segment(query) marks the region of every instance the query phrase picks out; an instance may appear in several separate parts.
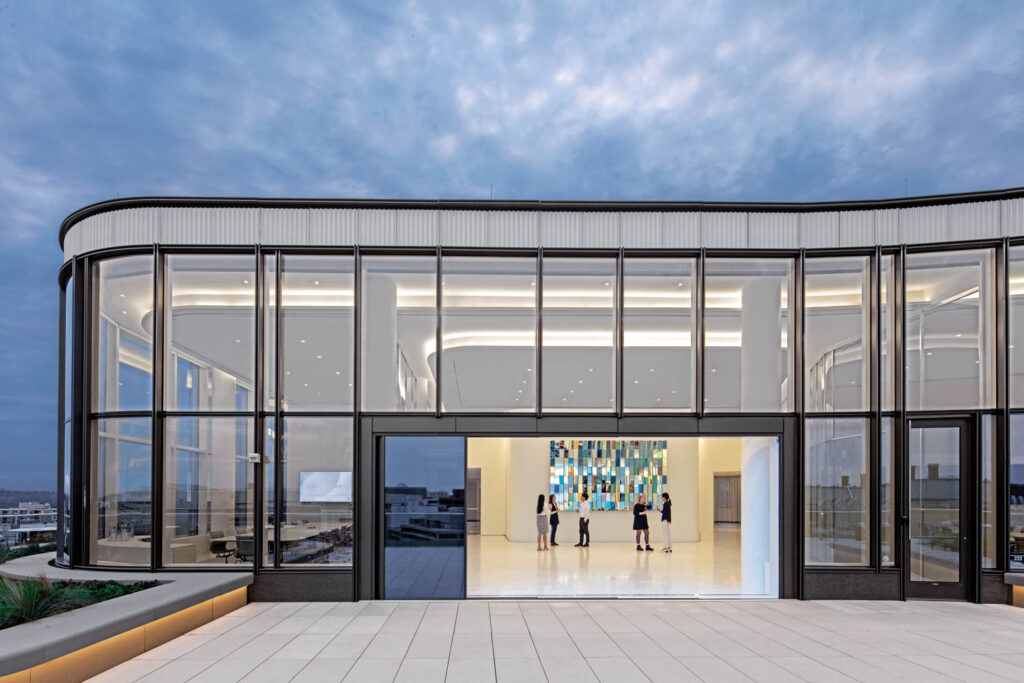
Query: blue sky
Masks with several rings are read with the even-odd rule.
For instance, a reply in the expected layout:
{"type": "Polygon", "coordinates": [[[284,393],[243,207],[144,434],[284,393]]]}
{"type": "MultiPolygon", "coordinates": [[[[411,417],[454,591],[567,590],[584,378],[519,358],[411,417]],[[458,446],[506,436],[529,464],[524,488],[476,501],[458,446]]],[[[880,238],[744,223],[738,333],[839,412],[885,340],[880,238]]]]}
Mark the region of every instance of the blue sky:
{"type": "Polygon", "coordinates": [[[675,2],[670,4],[569,2],[468,3],[180,2],[149,3],[16,1],[0,3],[0,355],[0,488],[55,487],[58,227],[63,216],[86,203],[119,196],[170,194],[276,196],[474,198],[494,198],[587,199],[821,200],[873,198],[1024,186],[1024,17],[1016,3],[675,2]]]}

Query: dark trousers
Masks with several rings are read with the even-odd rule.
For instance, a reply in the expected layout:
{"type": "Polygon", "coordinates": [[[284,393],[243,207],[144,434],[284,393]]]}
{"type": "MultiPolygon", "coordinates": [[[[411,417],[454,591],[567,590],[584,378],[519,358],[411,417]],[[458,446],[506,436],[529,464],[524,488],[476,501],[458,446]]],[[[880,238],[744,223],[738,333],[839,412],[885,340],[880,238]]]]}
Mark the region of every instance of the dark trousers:
{"type": "Polygon", "coordinates": [[[557,519],[551,522],[550,541],[551,545],[556,543],[556,534],[558,526],[558,522],[557,519]]]}
{"type": "Polygon", "coordinates": [[[590,542],[589,523],[589,519],[579,519],[579,543],[582,545],[588,545],[590,542]]]}

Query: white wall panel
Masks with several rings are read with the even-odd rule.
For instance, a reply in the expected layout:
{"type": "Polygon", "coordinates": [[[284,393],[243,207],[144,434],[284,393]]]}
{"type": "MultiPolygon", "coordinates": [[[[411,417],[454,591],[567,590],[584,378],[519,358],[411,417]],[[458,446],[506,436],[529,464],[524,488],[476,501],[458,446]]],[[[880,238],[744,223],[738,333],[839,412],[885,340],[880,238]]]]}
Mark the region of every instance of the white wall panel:
{"type": "Polygon", "coordinates": [[[663,246],[663,234],[662,223],[664,214],[660,212],[627,212],[621,214],[621,245],[628,248],[658,248],[663,246]]]}
{"type": "Polygon", "coordinates": [[[439,242],[439,211],[433,210],[402,210],[397,212],[396,240],[398,245],[409,246],[436,246],[439,242]]]}
{"type": "Polygon", "coordinates": [[[445,246],[472,247],[482,247],[487,246],[488,237],[487,237],[490,218],[487,211],[466,211],[442,210],[440,220],[441,244],[445,246]]]}
{"type": "Polygon", "coordinates": [[[152,207],[134,208],[111,212],[113,225],[110,241],[110,246],[134,246],[151,244],[157,241],[160,213],[160,209],[152,207]]]}
{"type": "Polygon", "coordinates": [[[928,206],[905,209],[900,209],[900,237],[902,242],[911,243],[925,243],[949,241],[949,233],[948,206],[928,206]]]}
{"type": "Polygon", "coordinates": [[[745,248],[747,244],[747,214],[742,212],[701,212],[701,242],[703,246],[710,248],[745,248]]]}
{"type": "Polygon", "coordinates": [[[542,212],[540,216],[541,235],[541,246],[550,248],[577,247],[581,246],[582,216],[580,212],[542,212]]]}
{"type": "Polygon", "coordinates": [[[164,244],[255,245],[257,237],[259,220],[259,209],[251,208],[204,208],[171,207],[161,209],[159,231],[159,241],[164,244]]]}
{"type": "Polygon", "coordinates": [[[790,213],[749,213],[748,218],[749,223],[748,232],[748,248],[797,248],[799,244],[799,230],[798,215],[790,213]]]}
{"type": "Polygon", "coordinates": [[[876,240],[878,244],[885,245],[900,245],[900,209],[882,209],[874,211],[875,217],[876,240]]]}
{"type": "Polygon", "coordinates": [[[581,246],[591,248],[618,248],[620,244],[620,222],[618,213],[608,212],[582,212],[581,246]]]}
{"type": "Polygon", "coordinates": [[[840,246],[839,212],[817,212],[800,214],[800,245],[806,248],[834,248],[840,246]]]}
{"type": "Polygon", "coordinates": [[[79,236],[80,234],[79,228],[82,223],[76,223],[64,235],[63,243],[64,261],[69,261],[77,254],[82,253],[79,236]]]}
{"type": "Polygon", "coordinates": [[[1024,235],[1024,199],[1001,200],[1001,216],[1002,232],[1004,236],[1017,236],[1024,235]]]}
{"type": "Polygon", "coordinates": [[[79,224],[79,241],[82,252],[87,252],[111,246],[114,217],[114,212],[105,212],[87,218],[79,224]]]}
{"type": "Polygon", "coordinates": [[[839,212],[839,243],[840,247],[874,246],[878,243],[876,239],[875,228],[875,211],[849,211],[839,212]]]}
{"type": "Polygon", "coordinates": [[[308,229],[309,241],[310,245],[339,246],[351,246],[357,243],[359,219],[359,209],[309,209],[308,229]]]}
{"type": "Polygon", "coordinates": [[[536,248],[539,243],[539,228],[537,211],[495,211],[490,213],[490,219],[488,227],[488,245],[492,247],[517,248],[536,248]]]}
{"type": "Polygon", "coordinates": [[[396,211],[388,209],[359,209],[358,241],[359,245],[382,245],[387,246],[396,244],[396,211]]]}
{"type": "Polygon", "coordinates": [[[260,218],[260,243],[264,245],[307,245],[309,240],[309,209],[261,209],[260,218]]]}
{"type": "Polygon", "coordinates": [[[971,240],[996,237],[1000,235],[1000,209],[999,202],[975,202],[948,206],[948,234],[950,240],[971,240]]]}
{"type": "Polygon", "coordinates": [[[663,232],[662,243],[665,248],[700,248],[700,235],[701,213],[693,211],[690,212],[667,212],[663,214],[663,232]]]}

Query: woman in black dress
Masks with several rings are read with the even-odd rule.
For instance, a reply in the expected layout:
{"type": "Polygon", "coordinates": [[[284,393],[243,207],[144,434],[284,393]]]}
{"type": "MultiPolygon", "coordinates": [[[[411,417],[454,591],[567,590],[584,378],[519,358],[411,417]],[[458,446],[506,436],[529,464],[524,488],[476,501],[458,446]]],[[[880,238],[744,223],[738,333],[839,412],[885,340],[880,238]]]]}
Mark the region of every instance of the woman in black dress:
{"type": "Polygon", "coordinates": [[[548,504],[550,515],[549,521],[550,525],[550,546],[558,546],[556,539],[556,534],[559,523],[559,519],[558,508],[555,495],[549,495],[548,504]]]}
{"type": "Polygon", "coordinates": [[[653,551],[653,549],[649,544],[649,529],[647,517],[647,511],[652,508],[647,502],[645,496],[641,494],[640,498],[633,508],[634,521],[633,522],[633,528],[636,534],[637,551],[653,551]],[[641,533],[643,534],[644,540],[644,548],[640,544],[641,533]]]}

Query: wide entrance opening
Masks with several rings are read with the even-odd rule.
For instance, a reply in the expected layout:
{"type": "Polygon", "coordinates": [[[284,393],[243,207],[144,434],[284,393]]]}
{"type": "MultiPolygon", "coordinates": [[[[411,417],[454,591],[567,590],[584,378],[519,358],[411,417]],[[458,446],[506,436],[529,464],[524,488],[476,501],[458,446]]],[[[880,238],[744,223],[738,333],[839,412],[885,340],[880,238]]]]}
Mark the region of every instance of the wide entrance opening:
{"type": "Polygon", "coordinates": [[[779,593],[779,440],[776,436],[666,437],[411,437],[385,438],[384,515],[384,593],[386,598],[484,598],[777,597],[779,593]]]}

